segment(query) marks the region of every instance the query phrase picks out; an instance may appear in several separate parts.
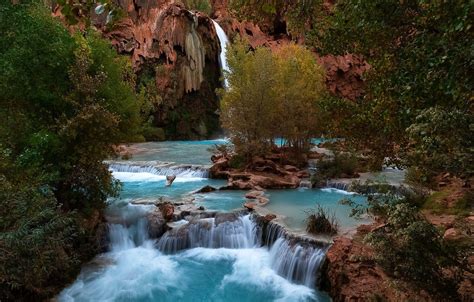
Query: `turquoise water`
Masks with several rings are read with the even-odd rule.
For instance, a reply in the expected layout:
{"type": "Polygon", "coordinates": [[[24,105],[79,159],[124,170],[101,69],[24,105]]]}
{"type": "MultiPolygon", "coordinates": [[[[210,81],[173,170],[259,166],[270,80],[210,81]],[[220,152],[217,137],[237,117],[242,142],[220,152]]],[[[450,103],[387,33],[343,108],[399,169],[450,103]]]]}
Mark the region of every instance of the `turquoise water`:
{"type": "Polygon", "coordinates": [[[131,145],[134,152],[131,159],[135,161],[158,161],[173,162],[183,164],[187,164],[204,165],[211,164],[210,158],[212,154],[207,150],[217,144],[224,144],[229,142],[225,139],[217,139],[215,140],[189,141],[175,141],[153,142],[141,143],[131,145]]]}
{"type": "MultiPolygon", "coordinates": [[[[279,272],[275,262],[282,264],[275,249],[276,244],[271,249],[267,247],[225,248],[193,248],[171,255],[161,253],[157,248],[157,241],[148,239],[145,216],[156,207],[135,203],[146,201],[154,201],[162,197],[174,201],[192,197],[196,204],[212,210],[228,211],[243,207],[245,191],[219,191],[202,194],[191,194],[207,184],[217,188],[226,184],[225,180],[215,180],[193,176],[185,173],[177,178],[170,187],[165,187],[165,176],[144,172],[113,172],[114,176],[122,182],[122,190],[119,198],[111,199],[106,214],[109,221],[111,243],[109,252],[100,255],[89,265],[85,266],[76,281],[58,296],[58,301],[137,301],[141,302],[156,301],[193,301],[237,302],[294,301],[331,301],[326,294],[306,286],[294,283],[283,277],[286,272],[279,272]]],[[[364,202],[363,198],[340,191],[299,189],[297,190],[269,190],[265,193],[271,198],[267,208],[279,214],[287,216],[285,222],[292,228],[298,229],[302,228],[305,216],[305,210],[314,206],[316,202],[335,210],[343,225],[352,225],[359,222],[348,217],[351,208],[337,204],[342,197],[349,197],[357,202],[364,202]]],[[[206,149],[217,143],[226,143],[225,139],[206,141],[145,143],[131,146],[139,151],[131,160],[138,161],[167,161],[182,164],[210,164],[210,154],[206,149]]],[[[288,255],[294,252],[289,245],[288,255]]]]}
{"type": "Polygon", "coordinates": [[[354,227],[364,221],[350,217],[351,207],[347,205],[343,205],[338,202],[342,199],[346,198],[351,200],[356,203],[361,204],[366,203],[366,198],[362,196],[335,189],[302,189],[293,190],[268,190],[270,201],[266,207],[271,211],[286,216],[284,221],[291,229],[298,230],[304,230],[308,210],[314,209],[318,203],[330,213],[334,213],[341,229],[348,229],[354,227]]]}
{"type": "Polygon", "coordinates": [[[99,260],[112,263],[104,267],[88,270],[84,270],[74,284],[63,291],[59,297],[59,301],[144,301],[158,301],[169,302],[179,301],[188,302],[205,301],[248,302],[257,301],[261,302],[270,301],[330,301],[326,294],[320,293],[305,286],[293,284],[274,272],[270,266],[270,254],[266,248],[241,249],[217,249],[195,248],[173,255],[163,255],[153,247],[153,242],[147,241],[143,245],[104,254],[99,260]]]}
{"type": "Polygon", "coordinates": [[[114,172],[114,177],[118,179],[122,182],[122,190],[120,196],[123,199],[157,199],[160,197],[164,197],[173,201],[178,201],[192,192],[208,185],[218,188],[226,184],[226,180],[222,180],[194,177],[177,177],[171,186],[167,187],[165,185],[166,183],[165,176],[156,175],[147,173],[114,172]]]}

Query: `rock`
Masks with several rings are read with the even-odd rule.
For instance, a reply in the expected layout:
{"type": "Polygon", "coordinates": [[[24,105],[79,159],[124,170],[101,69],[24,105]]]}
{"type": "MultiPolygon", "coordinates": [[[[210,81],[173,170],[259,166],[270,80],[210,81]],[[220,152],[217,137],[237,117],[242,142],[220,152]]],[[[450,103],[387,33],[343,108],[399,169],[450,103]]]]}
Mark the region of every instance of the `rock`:
{"type": "Polygon", "coordinates": [[[277,175],[264,173],[266,174],[246,173],[245,174],[239,173],[229,173],[229,177],[228,182],[227,189],[234,189],[247,190],[254,189],[257,187],[268,189],[277,189],[296,188],[299,186],[300,180],[298,177],[290,176],[285,176],[285,177],[277,175]]]}
{"type": "Polygon", "coordinates": [[[253,190],[245,194],[245,198],[250,199],[257,199],[257,198],[262,196],[264,193],[263,191],[253,190]]]}
{"type": "Polygon", "coordinates": [[[166,186],[171,186],[171,185],[176,178],[176,176],[174,175],[169,175],[171,176],[166,176],[166,186]]]}
{"type": "Polygon", "coordinates": [[[162,99],[158,112],[155,116],[154,122],[155,126],[164,127],[173,124],[176,130],[172,138],[204,138],[214,130],[204,127],[211,121],[218,122],[218,116],[213,112],[219,108],[219,101],[214,90],[221,87],[219,62],[220,44],[212,21],[206,14],[198,12],[190,12],[180,1],[162,0],[121,0],[116,3],[123,14],[111,29],[105,25],[105,17],[94,15],[92,21],[94,26],[108,38],[119,53],[130,57],[133,69],[140,75],[153,70],[151,83],[155,83],[162,99]],[[193,108],[186,120],[174,122],[173,112],[179,112],[183,109],[193,108]],[[202,100],[206,100],[205,105],[202,100]]]}
{"type": "Polygon", "coordinates": [[[146,218],[148,222],[148,231],[150,238],[158,238],[162,236],[166,231],[167,229],[166,225],[167,221],[163,216],[163,215],[160,209],[156,209],[156,210],[148,214],[146,218]]]}
{"type": "Polygon", "coordinates": [[[268,223],[269,222],[277,217],[276,215],[272,214],[268,214],[263,217],[264,222],[268,223]]]}
{"type": "Polygon", "coordinates": [[[216,226],[222,223],[227,222],[232,222],[238,220],[240,216],[238,213],[234,213],[230,212],[232,213],[217,213],[215,217],[215,224],[216,226]]]}
{"type": "Polygon", "coordinates": [[[269,203],[269,199],[265,197],[261,196],[260,195],[257,199],[260,206],[263,206],[269,203]]]}
{"type": "Polygon", "coordinates": [[[163,218],[167,221],[172,220],[173,218],[174,208],[173,204],[166,202],[167,203],[162,203],[158,205],[158,207],[162,214],[163,218]]]}
{"type": "Polygon", "coordinates": [[[291,165],[286,165],[282,168],[286,171],[291,172],[297,172],[300,170],[296,167],[291,165]]]}
{"type": "Polygon", "coordinates": [[[458,229],[454,228],[450,228],[446,230],[443,236],[444,239],[447,240],[458,240],[464,236],[462,234],[458,229]]]}
{"type": "Polygon", "coordinates": [[[256,205],[256,203],[254,202],[246,202],[245,204],[244,202],[244,207],[251,211],[253,211],[256,205]]]}
{"type": "Polygon", "coordinates": [[[229,175],[228,168],[229,170],[229,159],[223,157],[218,159],[217,159],[209,170],[210,178],[223,179],[227,179],[229,175]]]}
{"type": "Polygon", "coordinates": [[[216,191],[216,188],[215,188],[211,186],[207,185],[198,190],[193,193],[207,193],[211,192],[216,191]]]}

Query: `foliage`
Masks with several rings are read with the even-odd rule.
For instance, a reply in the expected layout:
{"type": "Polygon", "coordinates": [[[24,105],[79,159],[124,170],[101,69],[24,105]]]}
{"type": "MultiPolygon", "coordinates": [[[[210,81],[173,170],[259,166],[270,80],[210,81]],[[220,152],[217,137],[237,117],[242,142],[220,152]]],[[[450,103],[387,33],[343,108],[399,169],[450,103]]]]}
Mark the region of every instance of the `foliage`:
{"type": "Polygon", "coordinates": [[[275,34],[284,34],[288,33],[292,35],[301,35],[308,39],[312,39],[312,29],[317,26],[323,21],[322,17],[327,13],[322,0],[295,0],[291,1],[279,0],[229,0],[229,7],[236,15],[242,19],[249,19],[258,23],[263,28],[269,26],[270,33],[275,34]]]}
{"type": "Polygon", "coordinates": [[[318,132],[317,105],[318,98],[323,94],[323,72],[321,67],[317,65],[311,53],[302,47],[294,45],[285,46],[275,53],[265,48],[259,48],[252,52],[247,52],[247,48],[242,41],[237,41],[227,52],[230,71],[225,74],[229,84],[229,89],[224,92],[221,105],[223,126],[229,130],[232,142],[236,145],[236,152],[245,156],[264,154],[270,150],[276,137],[282,137],[289,147],[295,149],[303,151],[309,147],[310,139],[318,132]]]}
{"type": "Polygon", "coordinates": [[[211,4],[209,0],[184,0],[184,3],[187,9],[191,10],[195,10],[203,12],[209,15],[211,14],[212,9],[211,4]]]}
{"type": "Polygon", "coordinates": [[[312,183],[316,186],[320,186],[324,184],[326,180],[333,178],[341,178],[352,177],[357,171],[358,164],[357,159],[354,154],[349,153],[335,152],[334,157],[325,159],[324,158],[317,161],[316,166],[317,171],[312,178],[312,183]]]}
{"type": "Polygon", "coordinates": [[[473,85],[472,70],[474,63],[471,40],[473,36],[472,22],[474,2],[462,0],[450,1],[436,1],[412,0],[408,1],[388,0],[362,1],[356,0],[337,1],[334,13],[326,18],[323,31],[317,34],[320,45],[315,45],[321,53],[344,54],[348,52],[363,55],[373,67],[365,76],[368,85],[366,97],[347,107],[347,118],[342,135],[360,149],[369,149],[369,154],[381,164],[387,155],[402,165],[414,165],[428,170],[451,169],[460,175],[471,173],[459,162],[462,156],[467,166],[472,162],[472,154],[470,159],[465,158],[466,145],[472,136],[472,130],[466,125],[472,115],[472,93],[473,85]],[[463,126],[455,132],[456,138],[448,132],[450,126],[444,126],[438,130],[436,123],[427,123],[428,118],[447,118],[446,123],[453,123],[453,128],[460,124],[455,120],[455,116],[461,118],[463,126]],[[418,156],[437,144],[441,144],[433,161],[426,156],[418,156]],[[442,158],[453,158],[442,167],[437,159],[442,158]],[[404,153],[409,153],[408,162],[399,156],[404,153]],[[420,136],[420,129],[432,128],[420,136]]]}
{"type": "Polygon", "coordinates": [[[330,211],[322,207],[321,205],[317,204],[315,209],[307,212],[306,224],[306,232],[313,234],[320,234],[333,235],[337,234],[338,230],[338,223],[334,212],[331,213],[330,211]]]}
{"type": "Polygon", "coordinates": [[[92,32],[73,35],[57,20],[52,18],[48,9],[35,1],[27,1],[16,4],[7,1],[0,6],[0,121],[0,200],[2,204],[0,214],[0,250],[0,290],[11,299],[43,300],[49,298],[78,272],[81,262],[96,251],[93,241],[95,237],[94,232],[100,220],[100,211],[105,205],[106,198],[117,193],[119,188],[118,184],[102,161],[116,154],[113,145],[137,136],[140,121],[138,107],[132,87],[134,82],[130,67],[123,58],[118,57],[109,44],[105,42],[92,32]]]}
{"type": "Polygon", "coordinates": [[[3,298],[13,300],[21,296],[40,297],[45,298],[56,293],[55,285],[59,282],[68,282],[72,271],[76,273],[79,265],[79,258],[73,248],[72,241],[78,236],[78,230],[73,218],[73,214],[63,214],[49,187],[42,187],[35,183],[20,182],[9,182],[0,171],[0,201],[1,205],[0,218],[0,272],[0,289],[3,298]]]}
{"type": "Polygon", "coordinates": [[[226,158],[231,157],[235,152],[234,147],[232,144],[228,143],[225,143],[221,144],[215,144],[211,147],[207,149],[207,151],[214,155],[226,158]]]}
{"type": "Polygon", "coordinates": [[[366,242],[374,248],[376,262],[389,274],[397,278],[403,279],[419,289],[423,289],[441,299],[457,299],[457,288],[463,271],[466,267],[464,250],[458,248],[454,249],[444,240],[437,229],[423,218],[414,207],[405,202],[398,202],[386,205],[386,224],[366,236],[366,242]],[[445,272],[449,269],[450,273],[445,272]]]}
{"type": "Polygon", "coordinates": [[[431,107],[421,112],[416,118],[413,124],[407,130],[412,148],[408,149],[406,158],[408,163],[412,166],[417,166],[421,162],[425,164],[418,168],[423,176],[438,174],[442,172],[448,172],[464,176],[473,175],[474,159],[472,147],[474,144],[474,115],[455,109],[444,109],[440,107],[431,107]]]}

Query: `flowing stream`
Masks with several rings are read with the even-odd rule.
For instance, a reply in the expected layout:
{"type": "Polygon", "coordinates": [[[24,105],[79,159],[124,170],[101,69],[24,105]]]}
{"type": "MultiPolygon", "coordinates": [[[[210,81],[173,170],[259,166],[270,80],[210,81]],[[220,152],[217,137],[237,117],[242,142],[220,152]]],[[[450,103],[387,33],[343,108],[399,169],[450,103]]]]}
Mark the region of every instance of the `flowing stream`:
{"type": "MultiPolygon", "coordinates": [[[[210,217],[197,217],[175,222],[172,228],[159,238],[150,238],[148,213],[156,209],[155,205],[143,201],[154,201],[162,196],[175,202],[194,195],[197,203],[205,201],[201,197],[206,195],[190,193],[208,184],[217,187],[224,185],[225,181],[208,179],[206,172],[209,163],[192,161],[210,154],[205,149],[218,141],[200,141],[201,148],[189,148],[189,142],[175,143],[165,142],[151,146],[136,145],[137,149],[143,148],[131,161],[110,162],[110,168],[114,176],[123,182],[122,192],[119,198],[110,199],[106,214],[109,224],[109,251],[97,256],[92,262],[84,266],[76,281],[58,295],[58,301],[277,301],[329,301],[327,294],[319,291],[316,286],[319,276],[319,269],[324,259],[326,247],[319,247],[289,239],[278,225],[272,225],[264,230],[254,217],[241,211],[221,210],[210,217]],[[180,163],[172,163],[169,158],[175,155],[166,152],[171,143],[176,150],[181,143],[180,163]],[[176,171],[177,177],[171,187],[165,187],[165,174],[176,171]]],[[[243,201],[244,192],[225,192],[215,195],[205,203],[227,203],[226,199],[243,201]]]]}

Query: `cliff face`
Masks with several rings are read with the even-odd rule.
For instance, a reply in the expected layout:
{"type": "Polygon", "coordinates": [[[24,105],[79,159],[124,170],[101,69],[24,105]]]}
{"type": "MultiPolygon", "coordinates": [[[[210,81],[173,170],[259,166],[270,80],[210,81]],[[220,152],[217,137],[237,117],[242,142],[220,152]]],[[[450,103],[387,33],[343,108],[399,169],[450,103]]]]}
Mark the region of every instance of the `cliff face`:
{"type": "MultiPolygon", "coordinates": [[[[285,43],[293,42],[304,44],[304,37],[290,37],[284,30],[277,32],[273,29],[276,23],[283,24],[287,22],[286,17],[284,12],[275,16],[279,20],[259,20],[258,24],[245,20],[238,20],[229,12],[228,5],[228,0],[211,0],[213,8],[212,18],[217,19],[227,34],[231,39],[237,35],[244,37],[249,43],[252,48],[265,46],[274,49],[285,43]]],[[[363,75],[371,66],[361,57],[351,54],[340,56],[329,55],[321,57],[315,54],[319,62],[324,68],[326,72],[326,84],[330,92],[337,96],[353,100],[357,99],[363,95],[365,86],[363,79],[363,75]]],[[[323,4],[324,9],[329,12],[334,6],[335,0],[325,0],[323,4]]]]}
{"type": "Polygon", "coordinates": [[[119,53],[129,55],[132,61],[132,65],[138,76],[138,82],[145,80],[154,80],[162,100],[155,114],[155,126],[164,128],[169,139],[184,139],[203,138],[209,136],[218,126],[218,117],[215,113],[218,108],[218,100],[214,89],[221,87],[220,79],[220,70],[218,58],[220,48],[218,38],[210,18],[200,13],[193,13],[185,9],[181,3],[170,0],[121,0],[117,3],[126,12],[126,16],[118,21],[113,30],[107,31],[103,25],[104,20],[96,19],[96,26],[104,29],[104,35],[111,40],[119,53]]]}

